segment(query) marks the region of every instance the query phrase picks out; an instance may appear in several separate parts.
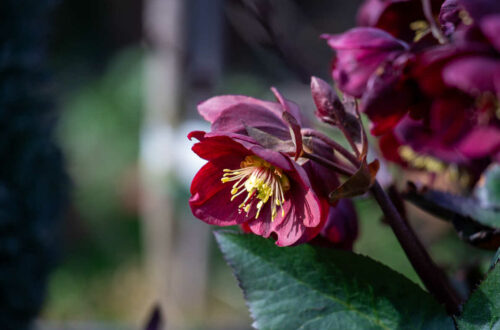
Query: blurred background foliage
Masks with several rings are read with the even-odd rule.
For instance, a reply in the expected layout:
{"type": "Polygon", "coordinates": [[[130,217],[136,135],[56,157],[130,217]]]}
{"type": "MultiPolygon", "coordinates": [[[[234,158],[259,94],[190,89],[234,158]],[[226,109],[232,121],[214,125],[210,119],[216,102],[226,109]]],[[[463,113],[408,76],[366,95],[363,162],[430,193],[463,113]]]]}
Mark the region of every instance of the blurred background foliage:
{"type": "MultiPolygon", "coordinates": [[[[59,139],[67,158],[67,165],[73,180],[74,190],[73,219],[67,224],[66,239],[70,245],[62,265],[54,274],[51,283],[51,295],[46,309],[48,317],[77,318],[90,314],[100,318],[119,318],[121,311],[103,297],[107,294],[116,296],[116,301],[126,304],[128,299],[119,296],[121,288],[113,286],[114,279],[124,272],[138,272],[140,254],[136,175],[140,125],[142,61],[141,51],[136,48],[122,51],[110,63],[101,77],[90,80],[61,100],[61,117],[59,127],[59,139]]],[[[138,277],[137,286],[142,281],[138,277]]]]}

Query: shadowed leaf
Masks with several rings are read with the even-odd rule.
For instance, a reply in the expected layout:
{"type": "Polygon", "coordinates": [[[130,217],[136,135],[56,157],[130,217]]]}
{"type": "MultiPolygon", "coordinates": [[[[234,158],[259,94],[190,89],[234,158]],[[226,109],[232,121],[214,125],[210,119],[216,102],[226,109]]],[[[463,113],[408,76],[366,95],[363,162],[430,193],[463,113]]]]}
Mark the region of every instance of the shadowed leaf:
{"type": "Polygon", "coordinates": [[[446,315],[443,308],[434,301],[432,297],[406,278],[385,266],[366,257],[349,252],[306,245],[289,248],[278,248],[273,242],[254,235],[241,234],[224,231],[217,231],[216,238],[226,259],[233,269],[246,298],[251,314],[255,321],[253,326],[259,329],[442,329],[454,329],[452,319],[446,315]]]}
{"type": "Polygon", "coordinates": [[[380,161],[376,160],[369,164],[367,164],[365,160],[361,163],[361,167],[350,177],[341,185],[336,189],[330,193],[329,197],[331,204],[338,200],[342,198],[349,198],[364,194],[368,191],[370,187],[374,184],[376,175],[378,171],[379,167],[379,162],[380,161]]]}
{"type": "Polygon", "coordinates": [[[486,279],[478,286],[464,306],[463,314],[457,318],[457,325],[459,330],[500,329],[500,268],[497,264],[487,275],[486,279]]]}
{"type": "Polygon", "coordinates": [[[403,195],[405,199],[424,210],[444,220],[449,221],[453,224],[461,239],[471,244],[484,249],[496,250],[500,245],[500,209],[496,206],[482,206],[480,202],[474,197],[467,197],[454,195],[441,191],[426,189],[419,191],[414,184],[410,183],[407,190],[403,195]]]}

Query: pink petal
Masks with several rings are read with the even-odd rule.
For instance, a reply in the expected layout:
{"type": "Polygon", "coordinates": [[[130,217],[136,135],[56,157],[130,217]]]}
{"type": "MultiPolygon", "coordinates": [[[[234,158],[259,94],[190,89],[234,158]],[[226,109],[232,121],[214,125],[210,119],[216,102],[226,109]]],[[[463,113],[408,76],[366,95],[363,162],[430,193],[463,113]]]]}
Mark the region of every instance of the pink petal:
{"type": "Polygon", "coordinates": [[[203,118],[211,123],[212,123],[219,117],[221,113],[227,109],[236,105],[243,104],[255,105],[261,107],[266,108],[276,116],[280,119],[282,110],[280,105],[278,103],[265,101],[250,97],[241,95],[225,95],[213,97],[203,102],[198,105],[198,111],[203,118]]]}
{"type": "Polygon", "coordinates": [[[291,138],[290,136],[288,128],[283,121],[268,109],[258,105],[245,103],[239,103],[225,109],[224,111],[220,112],[216,120],[212,122],[211,130],[214,132],[227,132],[247,135],[246,125],[262,130],[283,140],[291,138]]]}
{"type": "Polygon", "coordinates": [[[493,45],[499,53],[500,51],[500,14],[493,15],[489,15],[483,18],[480,22],[480,26],[482,31],[493,45]]]}
{"type": "Polygon", "coordinates": [[[494,154],[499,151],[500,147],[500,128],[496,127],[489,126],[485,127],[477,128],[474,130],[463,139],[459,145],[458,149],[467,157],[473,158],[477,158],[489,156],[494,154]]]}
{"type": "Polygon", "coordinates": [[[495,73],[500,72],[500,60],[483,56],[471,56],[464,58],[458,59],[445,66],[443,70],[443,79],[447,84],[458,88],[469,94],[476,95],[486,91],[491,91],[492,93],[495,89],[494,82],[494,77],[495,73]]]}

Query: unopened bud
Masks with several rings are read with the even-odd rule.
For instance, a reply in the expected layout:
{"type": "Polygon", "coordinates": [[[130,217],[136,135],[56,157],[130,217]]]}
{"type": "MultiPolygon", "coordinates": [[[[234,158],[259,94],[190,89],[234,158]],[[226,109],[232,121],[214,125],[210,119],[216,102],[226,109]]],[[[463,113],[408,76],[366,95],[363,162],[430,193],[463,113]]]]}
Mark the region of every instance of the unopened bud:
{"type": "Polygon", "coordinates": [[[316,115],[320,120],[331,123],[336,123],[340,120],[345,117],[345,109],[341,101],[335,92],[332,88],[328,83],[321,79],[316,77],[311,77],[311,91],[314,102],[317,108],[316,115]]]}

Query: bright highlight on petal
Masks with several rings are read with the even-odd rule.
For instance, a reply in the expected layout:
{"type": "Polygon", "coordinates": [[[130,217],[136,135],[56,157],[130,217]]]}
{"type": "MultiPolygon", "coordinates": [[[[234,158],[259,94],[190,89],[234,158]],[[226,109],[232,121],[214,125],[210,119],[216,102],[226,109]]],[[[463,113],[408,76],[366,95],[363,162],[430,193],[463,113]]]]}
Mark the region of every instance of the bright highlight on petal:
{"type": "Polygon", "coordinates": [[[236,181],[233,185],[231,192],[231,201],[242,194],[246,192],[247,196],[239,206],[240,213],[242,209],[248,215],[253,205],[258,209],[254,219],[258,218],[262,209],[268,201],[270,201],[271,213],[271,218],[272,222],[276,218],[278,208],[281,207],[282,216],[286,215],[282,206],[285,201],[284,193],[290,189],[290,185],[289,180],[280,168],[276,168],[268,162],[256,156],[252,155],[246,157],[241,163],[239,169],[232,170],[228,169],[223,170],[224,174],[221,180],[224,183],[236,181]]]}

